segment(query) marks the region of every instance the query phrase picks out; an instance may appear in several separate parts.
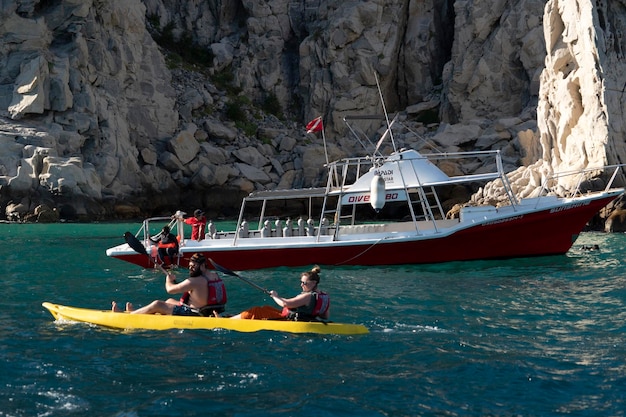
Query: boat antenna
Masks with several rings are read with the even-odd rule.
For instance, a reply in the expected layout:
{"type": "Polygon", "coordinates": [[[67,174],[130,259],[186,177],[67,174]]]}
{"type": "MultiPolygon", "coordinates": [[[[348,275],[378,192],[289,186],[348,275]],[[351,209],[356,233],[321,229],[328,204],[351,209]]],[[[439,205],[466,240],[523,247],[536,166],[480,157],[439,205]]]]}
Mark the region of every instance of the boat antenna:
{"type": "MultiPolygon", "coordinates": [[[[359,133],[352,127],[348,121],[348,118],[355,119],[361,119],[361,117],[353,116],[344,116],[343,120],[345,124],[348,128],[354,137],[364,149],[367,152],[369,152],[367,147],[365,143],[361,140],[359,133]]],[[[372,142],[365,136],[367,135],[363,135],[368,142],[373,146],[372,142]]]]}
{"type": "MultiPolygon", "coordinates": [[[[383,134],[377,143],[374,152],[374,154],[378,153],[378,154],[382,156],[383,155],[379,152],[378,152],[381,145],[387,137],[387,135],[391,135],[391,128],[393,125],[397,120],[400,114],[397,112],[390,124],[388,120],[387,119],[388,127],[383,134]]],[[[392,137],[392,141],[393,143],[393,139],[392,137]]],[[[394,145],[394,149],[395,151],[395,147],[394,145]]]]}
{"type": "MultiPolygon", "coordinates": [[[[395,152],[397,151],[394,138],[393,139],[393,134],[391,130],[391,126],[385,104],[380,85],[377,73],[375,71],[374,73],[378,90],[383,110],[385,118],[387,125],[387,130],[389,133],[394,151],[395,152]]],[[[385,136],[383,136],[377,145],[376,151],[385,137],[385,136]]]]}

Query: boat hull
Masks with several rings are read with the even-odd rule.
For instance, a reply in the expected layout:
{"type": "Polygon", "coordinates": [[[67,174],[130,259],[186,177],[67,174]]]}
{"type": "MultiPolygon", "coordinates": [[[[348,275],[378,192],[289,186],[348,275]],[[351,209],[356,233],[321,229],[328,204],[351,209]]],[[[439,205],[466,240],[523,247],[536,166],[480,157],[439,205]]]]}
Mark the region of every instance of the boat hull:
{"type": "Polygon", "coordinates": [[[111,328],[124,329],[166,330],[171,329],[201,329],[205,330],[218,329],[224,329],[241,332],[273,331],[293,333],[308,333],[327,334],[350,335],[367,334],[368,330],[365,326],[353,324],[311,322],[301,322],[274,320],[242,320],[225,318],[139,314],[119,313],[108,310],[97,310],[71,307],[45,302],[41,305],[48,310],[56,320],[65,320],[89,323],[111,328]]]}
{"type": "MultiPolygon", "coordinates": [[[[564,254],[568,251],[587,222],[601,209],[617,197],[622,192],[607,193],[602,197],[574,200],[570,203],[540,210],[514,213],[507,217],[502,217],[467,225],[451,232],[432,233],[428,235],[398,236],[388,235],[383,237],[372,234],[367,237],[348,240],[332,240],[316,242],[313,238],[307,243],[289,244],[289,238],[276,238],[256,239],[254,245],[233,245],[226,242],[215,241],[208,247],[199,246],[197,250],[182,253],[181,266],[185,266],[188,259],[194,252],[201,252],[219,264],[239,270],[263,269],[282,266],[293,267],[315,264],[335,266],[348,265],[370,266],[375,265],[422,264],[474,260],[500,259],[564,254]]],[[[148,256],[130,252],[109,255],[128,262],[148,268],[155,266],[148,256]]]]}

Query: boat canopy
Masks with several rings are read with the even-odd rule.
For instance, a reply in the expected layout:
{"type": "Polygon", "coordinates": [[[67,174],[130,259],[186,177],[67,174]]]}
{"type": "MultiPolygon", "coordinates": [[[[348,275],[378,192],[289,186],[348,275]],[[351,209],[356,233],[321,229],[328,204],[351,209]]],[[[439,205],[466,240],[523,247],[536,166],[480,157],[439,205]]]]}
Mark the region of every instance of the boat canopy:
{"type": "Polygon", "coordinates": [[[326,188],[320,187],[315,188],[297,189],[273,190],[256,191],[249,194],[245,199],[247,201],[280,200],[284,199],[299,198],[311,198],[324,197],[326,193],[326,188]]]}
{"type": "Polygon", "coordinates": [[[389,156],[382,165],[371,167],[369,171],[361,176],[355,183],[346,189],[346,192],[363,192],[370,191],[371,183],[374,176],[378,175],[384,179],[386,190],[393,190],[417,187],[423,186],[432,183],[449,183],[451,178],[418,152],[413,150],[406,150],[399,153],[395,153],[389,156]]]}

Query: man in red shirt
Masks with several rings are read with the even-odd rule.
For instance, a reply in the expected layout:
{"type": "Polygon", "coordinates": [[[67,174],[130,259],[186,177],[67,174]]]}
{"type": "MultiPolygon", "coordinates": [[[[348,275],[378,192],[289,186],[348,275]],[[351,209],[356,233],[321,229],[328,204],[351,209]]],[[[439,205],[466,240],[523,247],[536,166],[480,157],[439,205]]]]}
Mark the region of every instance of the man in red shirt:
{"type": "Polygon", "coordinates": [[[194,217],[190,217],[184,220],[185,223],[192,226],[192,232],[191,239],[198,241],[205,239],[205,235],[207,219],[206,218],[203,211],[197,208],[194,212],[194,217]]]}

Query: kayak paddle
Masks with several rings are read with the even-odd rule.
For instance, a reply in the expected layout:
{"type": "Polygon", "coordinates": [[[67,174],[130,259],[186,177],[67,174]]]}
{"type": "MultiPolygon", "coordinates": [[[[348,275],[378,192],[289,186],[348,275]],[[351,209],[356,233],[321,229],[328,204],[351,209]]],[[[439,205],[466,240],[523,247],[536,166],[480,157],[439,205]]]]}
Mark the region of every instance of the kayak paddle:
{"type": "Polygon", "coordinates": [[[236,277],[242,280],[248,284],[261,291],[270,296],[270,291],[258,285],[246,278],[241,276],[235,272],[224,267],[218,264],[209,257],[209,260],[216,270],[228,275],[236,277]]]}
{"type": "Polygon", "coordinates": [[[143,245],[131,232],[127,231],[123,235],[126,242],[133,250],[140,254],[141,254],[145,255],[149,257],[148,253],[143,245]]]}
{"type": "MultiPolygon", "coordinates": [[[[125,240],[130,247],[136,252],[147,256],[149,260],[149,264],[152,260],[150,256],[147,252],[144,246],[131,232],[128,231],[123,234],[125,240]]],[[[167,274],[167,272],[160,263],[154,262],[154,264],[158,266],[161,270],[163,272],[167,274]]]]}

